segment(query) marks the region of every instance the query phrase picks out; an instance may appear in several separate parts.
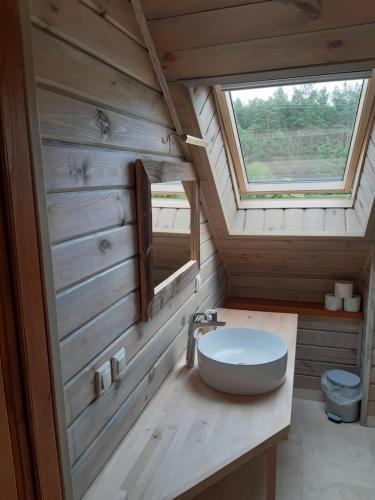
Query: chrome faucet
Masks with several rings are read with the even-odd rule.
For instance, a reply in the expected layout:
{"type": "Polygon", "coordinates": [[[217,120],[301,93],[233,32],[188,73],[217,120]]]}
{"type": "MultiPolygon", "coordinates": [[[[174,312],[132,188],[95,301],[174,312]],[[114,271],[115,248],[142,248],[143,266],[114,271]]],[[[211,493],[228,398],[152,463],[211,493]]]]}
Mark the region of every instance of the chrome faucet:
{"type": "Polygon", "coordinates": [[[187,367],[191,368],[194,366],[196,346],[197,338],[201,333],[201,329],[203,326],[205,330],[211,329],[215,329],[219,326],[224,326],[226,323],[217,320],[217,311],[212,309],[208,309],[203,313],[199,312],[195,313],[190,316],[188,333],[187,342],[186,363],[187,367]]]}

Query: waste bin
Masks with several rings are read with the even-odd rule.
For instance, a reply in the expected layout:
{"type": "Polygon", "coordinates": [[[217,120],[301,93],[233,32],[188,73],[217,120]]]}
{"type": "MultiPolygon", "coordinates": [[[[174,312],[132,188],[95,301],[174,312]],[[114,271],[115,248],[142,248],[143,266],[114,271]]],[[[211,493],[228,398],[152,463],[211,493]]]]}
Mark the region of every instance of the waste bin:
{"type": "Polygon", "coordinates": [[[326,398],[326,411],[328,418],[337,422],[353,422],[357,420],[359,416],[360,407],[360,403],[362,396],[362,386],[360,377],[350,372],[342,370],[329,370],[324,373],[321,378],[321,386],[326,398]]]}

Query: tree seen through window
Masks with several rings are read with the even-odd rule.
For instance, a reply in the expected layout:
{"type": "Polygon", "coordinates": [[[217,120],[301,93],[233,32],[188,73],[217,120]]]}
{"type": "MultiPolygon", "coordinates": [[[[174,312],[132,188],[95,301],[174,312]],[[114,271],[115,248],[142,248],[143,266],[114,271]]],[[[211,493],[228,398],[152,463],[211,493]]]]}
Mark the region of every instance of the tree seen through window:
{"type": "Polygon", "coordinates": [[[351,80],[322,83],[315,83],[231,91],[231,96],[248,182],[289,182],[330,181],[343,180],[364,80],[351,80]]]}

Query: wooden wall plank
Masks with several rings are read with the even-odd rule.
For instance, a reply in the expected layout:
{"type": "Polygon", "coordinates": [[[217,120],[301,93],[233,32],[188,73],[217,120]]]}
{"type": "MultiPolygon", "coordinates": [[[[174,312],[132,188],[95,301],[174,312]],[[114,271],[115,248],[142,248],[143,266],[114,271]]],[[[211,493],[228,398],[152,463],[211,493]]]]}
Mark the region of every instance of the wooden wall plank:
{"type": "Polygon", "coordinates": [[[285,212],[285,227],[286,231],[296,232],[297,231],[303,231],[304,227],[304,214],[305,210],[303,209],[286,209],[285,212]]]}
{"type": "Polygon", "coordinates": [[[128,164],[135,160],[137,153],[124,151],[106,150],[95,148],[82,147],[51,144],[44,144],[42,151],[45,182],[47,192],[53,192],[67,190],[80,190],[93,188],[112,187],[130,187],[134,186],[134,171],[128,164]]]}
{"type": "Polygon", "coordinates": [[[322,292],[313,291],[308,289],[297,289],[293,290],[283,289],[262,288],[253,283],[257,278],[250,275],[243,276],[248,281],[248,286],[242,286],[240,287],[233,285],[233,279],[236,275],[231,275],[231,295],[244,298],[249,297],[262,299],[266,298],[270,300],[274,299],[287,300],[307,301],[321,303],[324,295],[322,292]]]}
{"type": "Polygon", "coordinates": [[[62,40],[52,37],[44,31],[34,27],[32,34],[33,38],[33,48],[35,69],[38,82],[61,89],[87,99],[101,103],[118,110],[123,110],[133,114],[162,124],[174,128],[170,116],[166,108],[160,92],[145,86],[127,75],[87,53],[79,50],[62,40]]]}
{"type": "Polygon", "coordinates": [[[49,194],[47,198],[48,213],[49,215],[50,237],[52,242],[57,242],[115,226],[125,225],[135,221],[134,191],[125,189],[111,190],[76,192],[49,194]]]}
{"type": "Polygon", "coordinates": [[[325,210],[323,209],[315,208],[313,209],[306,209],[304,215],[304,226],[306,230],[313,231],[324,231],[324,222],[325,210]]]}
{"type": "Polygon", "coordinates": [[[149,121],[141,120],[125,114],[112,111],[103,107],[98,107],[83,101],[73,99],[65,95],[55,93],[40,88],[38,92],[41,134],[44,139],[105,146],[113,146],[121,148],[181,157],[180,146],[176,137],[170,135],[173,130],[149,121]]]}
{"type": "MultiPolygon", "coordinates": [[[[375,402],[371,401],[370,403],[369,401],[368,414],[370,416],[375,417],[375,402]]],[[[373,424],[372,426],[374,426],[373,424]]]]}
{"type": "Polygon", "coordinates": [[[216,250],[215,244],[213,239],[209,239],[204,242],[201,246],[201,262],[202,264],[214,254],[216,250]]]}
{"type": "Polygon", "coordinates": [[[263,276],[257,276],[249,277],[241,273],[242,274],[232,276],[232,285],[240,287],[249,285],[249,279],[251,279],[253,285],[265,289],[296,290],[308,289],[312,291],[323,293],[334,288],[334,280],[326,278],[312,278],[304,277],[300,278],[296,277],[285,277],[281,278],[276,276],[271,277],[263,276]]]}
{"type": "Polygon", "coordinates": [[[297,265],[305,264],[306,266],[311,265],[320,265],[324,267],[332,266],[337,268],[340,264],[344,270],[345,263],[360,270],[363,266],[364,253],[361,251],[344,252],[336,255],[333,251],[319,251],[319,249],[307,250],[302,250],[292,253],[287,250],[275,250],[271,249],[259,250],[255,250],[251,249],[247,251],[245,249],[231,248],[226,251],[226,258],[241,257],[241,261],[254,263],[255,265],[259,262],[272,265],[277,264],[282,264],[291,265],[294,263],[297,265]]]}
{"type": "MultiPolygon", "coordinates": [[[[66,382],[75,375],[107,346],[112,344],[118,337],[140,318],[139,301],[138,290],[128,294],[112,305],[83,326],[67,337],[61,343],[61,357],[62,371],[64,382],[66,382]]],[[[130,357],[129,346],[127,346],[127,356],[130,357]]],[[[140,334],[139,338],[144,339],[140,334]]],[[[135,334],[134,339],[138,338],[135,334]]]]}
{"type": "MultiPolygon", "coordinates": [[[[317,377],[319,381],[320,378],[326,371],[336,369],[344,370],[349,372],[356,373],[357,370],[355,366],[345,364],[321,362],[305,360],[296,359],[295,368],[297,376],[301,375],[305,375],[317,377]]],[[[301,384],[298,386],[301,387],[301,384]]]]}
{"type": "Polygon", "coordinates": [[[130,259],[103,272],[74,287],[67,290],[57,295],[57,312],[60,338],[63,338],[102,312],[108,307],[134,289],[138,287],[138,266],[137,259],[130,259]]]}
{"type": "Polygon", "coordinates": [[[121,0],[81,0],[83,3],[92,8],[102,17],[132,38],[139,44],[145,46],[144,41],[133,11],[131,4],[126,2],[125,3],[121,0]]]}
{"type": "Polygon", "coordinates": [[[360,234],[363,234],[363,227],[359,219],[355,210],[353,209],[345,209],[345,214],[346,228],[348,232],[354,233],[356,232],[360,234]]]}
{"type": "Polygon", "coordinates": [[[312,278],[304,277],[257,276],[242,273],[240,274],[231,274],[232,296],[262,298],[309,301],[322,303],[324,300],[324,294],[329,291],[334,289],[334,280],[325,278],[312,278]]]}
{"type": "Polygon", "coordinates": [[[136,79],[158,90],[160,88],[149,57],[146,50],[100,16],[77,0],[55,0],[52,5],[48,0],[30,0],[30,10],[33,21],[51,33],[64,39],[76,46],[92,54],[136,79]]]}
{"type": "Polygon", "coordinates": [[[56,292],[80,281],[120,262],[136,255],[138,250],[137,247],[136,230],[134,225],[128,225],[73,240],[54,246],[52,250],[54,277],[56,292]]]}
{"type": "Polygon", "coordinates": [[[232,231],[235,232],[240,232],[244,231],[245,227],[246,217],[246,210],[237,210],[232,223],[232,231]]]}
{"type": "Polygon", "coordinates": [[[200,115],[203,109],[203,107],[211,92],[211,87],[205,86],[201,86],[193,89],[192,88],[193,94],[193,99],[195,103],[198,116],[199,115],[200,115]]]}
{"type": "Polygon", "coordinates": [[[224,258],[228,271],[232,274],[246,273],[250,276],[263,276],[268,275],[269,277],[276,276],[282,277],[287,276],[301,277],[308,276],[306,277],[326,278],[339,280],[344,279],[356,280],[361,270],[360,264],[347,266],[344,270],[343,263],[334,267],[317,265],[309,268],[306,263],[297,265],[290,261],[284,259],[277,262],[260,262],[256,263],[250,261],[248,257],[244,259],[237,257],[224,258]]]}
{"type": "Polygon", "coordinates": [[[265,216],[264,231],[283,231],[285,227],[285,209],[266,209],[264,212],[265,216]]]}
{"type": "Polygon", "coordinates": [[[339,332],[325,331],[308,330],[300,328],[298,330],[298,344],[303,345],[326,347],[342,348],[347,349],[357,349],[358,343],[358,334],[352,333],[339,332]]]}
{"type": "Polygon", "coordinates": [[[211,233],[209,225],[207,221],[203,222],[201,222],[200,227],[200,240],[201,244],[202,244],[209,239],[212,238],[212,233],[211,233]]]}
{"type": "Polygon", "coordinates": [[[153,245],[159,248],[165,247],[169,248],[175,246],[177,247],[190,248],[190,233],[180,233],[166,232],[153,232],[153,245]]]}
{"type": "Polygon", "coordinates": [[[223,249],[229,249],[233,248],[257,250],[288,250],[296,252],[303,250],[319,250],[335,252],[345,254],[350,251],[363,252],[364,260],[368,252],[369,242],[359,238],[315,238],[311,237],[307,238],[277,237],[251,236],[253,237],[227,237],[221,241],[223,249]]]}
{"type": "Polygon", "coordinates": [[[324,220],[324,227],[326,231],[339,232],[344,233],[346,228],[345,221],[345,209],[325,209],[324,220]]]}
{"type": "Polygon", "coordinates": [[[260,209],[257,209],[253,210],[246,210],[245,231],[249,231],[254,232],[254,231],[263,230],[265,222],[265,210],[260,209]]]}
{"type": "Polygon", "coordinates": [[[306,375],[295,374],[294,379],[294,387],[316,391],[321,391],[320,379],[319,377],[306,375]]]}
{"type": "Polygon", "coordinates": [[[298,328],[308,329],[329,331],[334,332],[339,331],[337,332],[359,333],[361,328],[361,321],[357,319],[335,317],[337,318],[331,319],[333,318],[321,317],[305,316],[299,315],[298,328]]]}
{"type": "Polygon", "coordinates": [[[174,248],[167,247],[154,246],[154,268],[158,270],[159,269],[172,269],[174,273],[176,271],[190,260],[191,255],[190,250],[190,246],[184,247],[179,246],[174,248]]]}
{"type": "Polygon", "coordinates": [[[330,348],[322,346],[313,346],[297,345],[296,356],[297,359],[304,359],[312,361],[321,361],[337,363],[337,362],[345,364],[354,365],[356,364],[356,349],[348,349],[330,348]]]}

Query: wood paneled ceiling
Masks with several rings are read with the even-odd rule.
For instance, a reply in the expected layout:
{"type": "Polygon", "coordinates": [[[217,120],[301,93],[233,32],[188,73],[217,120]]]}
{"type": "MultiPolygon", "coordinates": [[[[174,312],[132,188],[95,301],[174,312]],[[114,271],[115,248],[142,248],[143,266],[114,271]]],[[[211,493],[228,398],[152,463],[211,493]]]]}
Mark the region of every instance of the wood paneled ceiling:
{"type": "Polygon", "coordinates": [[[371,0],[283,0],[256,0],[244,2],[237,0],[182,0],[175,2],[164,0],[143,0],[144,11],[166,76],[169,81],[268,71],[315,66],[323,66],[338,63],[352,67],[373,68],[375,59],[375,2],[371,0]]]}

